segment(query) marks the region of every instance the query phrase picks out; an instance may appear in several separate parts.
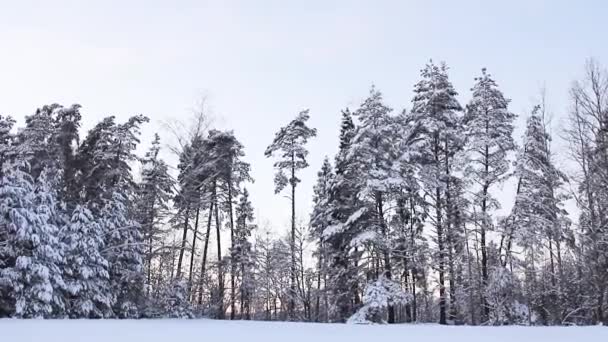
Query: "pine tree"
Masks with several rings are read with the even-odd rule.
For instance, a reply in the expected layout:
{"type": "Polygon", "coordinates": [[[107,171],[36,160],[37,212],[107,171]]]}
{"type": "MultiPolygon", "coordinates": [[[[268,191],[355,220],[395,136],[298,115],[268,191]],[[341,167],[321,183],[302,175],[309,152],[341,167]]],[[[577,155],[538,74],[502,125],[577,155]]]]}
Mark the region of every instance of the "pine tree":
{"type": "Polygon", "coordinates": [[[575,195],[577,206],[580,211],[577,224],[578,228],[574,249],[577,256],[575,272],[571,273],[569,278],[576,278],[575,286],[580,307],[575,309],[585,311],[581,315],[587,322],[600,323],[608,323],[608,317],[605,313],[606,299],[608,295],[608,275],[605,271],[608,267],[608,254],[605,246],[608,240],[608,230],[606,229],[608,221],[608,200],[606,177],[608,173],[608,128],[608,102],[608,72],[593,60],[589,60],[586,65],[584,79],[575,82],[570,90],[572,104],[566,134],[572,158],[576,162],[578,174],[571,181],[577,185],[575,195]]]}
{"type": "Polygon", "coordinates": [[[130,164],[137,159],[134,151],[139,141],[140,126],[149,120],[145,117],[140,115],[132,117],[123,124],[116,124],[113,117],[105,118],[89,132],[84,142],[79,148],[78,161],[79,168],[77,180],[81,195],[79,201],[90,204],[90,209],[99,220],[104,234],[105,249],[102,254],[109,263],[109,271],[114,307],[114,314],[119,317],[139,317],[142,300],[144,283],[143,264],[143,255],[144,243],[140,225],[136,220],[136,212],[133,206],[136,196],[136,185],[134,181],[130,164]]]}
{"type": "Polygon", "coordinates": [[[78,149],[76,164],[78,165],[76,184],[80,195],[79,203],[92,203],[91,209],[94,214],[105,205],[105,201],[111,199],[116,188],[120,188],[126,193],[126,197],[133,197],[136,186],[131,171],[131,163],[137,160],[134,150],[139,142],[140,125],[149,121],[147,117],[140,115],[129,118],[124,124],[117,124],[113,116],[105,118],[89,131],[85,139],[78,149]]]}
{"type": "Polygon", "coordinates": [[[405,289],[410,295],[411,300],[405,304],[405,322],[417,321],[417,311],[416,290],[420,268],[425,266],[419,264],[421,249],[425,244],[425,238],[422,233],[427,210],[420,183],[418,179],[419,168],[415,159],[416,155],[412,149],[416,145],[418,137],[418,128],[416,123],[410,122],[408,113],[404,111],[395,118],[393,123],[396,134],[400,139],[396,142],[397,153],[395,163],[395,175],[396,183],[391,194],[395,199],[395,211],[389,222],[393,230],[392,239],[394,246],[394,256],[395,262],[401,269],[405,289]]]}
{"type": "Polygon", "coordinates": [[[76,175],[77,170],[75,148],[79,142],[79,133],[81,117],[80,110],[80,105],[75,104],[69,107],[57,106],[53,111],[53,131],[52,142],[57,150],[58,167],[61,171],[61,178],[58,193],[63,202],[67,205],[68,209],[72,209],[76,204],[77,200],[76,175]]]}
{"type": "Polygon", "coordinates": [[[422,80],[417,83],[414,88],[415,95],[413,101],[413,107],[408,119],[418,131],[418,137],[414,148],[414,159],[420,166],[420,177],[429,206],[434,209],[434,215],[429,217],[436,233],[438,279],[439,283],[439,294],[440,324],[447,324],[446,309],[445,277],[446,271],[446,259],[448,255],[448,247],[446,243],[446,235],[452,224],[452,217],[448,215],[447,200],[451,197],[449,186],[452,180],[452,166],[455,154],[459,147],[460,125],[459,113],[462,109],[456,98],[457,94],[448,78],[447,72],[448,68],[444,63],[438,66],[431,61],[421,72],[422,80]]]}
{"type": "MultiPolygon", "coordinates": [[[[480,190],[475,194],[474,205],[479,206],[478,217],[474,218],[479,225],[481,252],[482,283],[484,287],[488,280],[488,260],[486,248],[486,233],[492,228],[492,221],[489,212],[499,207],[498,202],[491,196],[490,192],[493,186],[504,181],[509,169],[509,152],[515,150],[515,144],[512,138],[515,115],[508,110],[509,100],[505,98],[495,82],[484,68],[480,77],[476,78],[476,83],[472,90],[472,99],[468,105],[464,121],[467,128],[467,151],[470,158],[465,172],[472,183],[480,190]]],[[[489,307],[484,304],[484,319],[488,319],[489,307]]]]}
{"type": "MultiPolygon", "coordinates": [[[[382,103],[382,94],[372,86],[368,97],[354,114],[359,119],[356,127],[349,153],[355,156],[357,167],[362,170],[360,182],[363,184],[359,198],[367,198],[367,209],[372,215],[371,225],[356,238],[361,243],[369,237],[374,237],[369,241],[378,252],[382,254],[382,260],[384,269],[382,273],[389,282],[392,278],[391,252],[389,238],[390,234],[386,219],[388,195],[393,187],[397,185],[395,181],[394,164],[396,157],[394,128],[392,119],[388,114],[393,110],[382,103]]],[[[395,323],[394,306],[388,305],[388,323],[395,323]]]]}
{"type": "Polygon", "coordinates": [[[35,180],[44,169],[51,170],[61,170],[57,154],[58,150],[53,138],[55,133],[53,121],[54,121],[53,115],[55,110],[61,106],[57,104],[38,109],[33,115],[26,116],[25,120],[26,126],[20,130],[17,136],[17,152],[22,160],[26,161],[30,164],[30,168],[29,172],[35,180]]]}
{"type": "MultiPolygon", "coordinates": [[[[196,213],[196,217],[199,217],[201,206],[201,192],[210,173],[216,172],[208,165],[211,161],[209,142],[200,135],[195,135],[187,145],[182,149],[178,166],[179,172],[177,180],[179,185],[179,190],[174,199],[174,205],[177,210],[177,212],[173,219],[177,229],[182,229],[181,244],[177,264],[176,277],[181,278],[183,272],[182,267],[184,257],[186,250],[188,231],[191,230],[193,213],[196,213]]],[[[213,183],[216,183],[217,175],[213,175],[213,183]]]]}
{"type": "MultiPolygon", "coordinates": [[[[214,161],[214,168],[218,175],[219,184],[225,199],[225,210],[227,214],[230,231],[231,241],[231,246],[235,246],[235,231],[233,202],[238,194],[241,184],[246,181],[251,181],[250,173],[250,165],[242,160],[245,154],[242,145],[237,139],[231,131],[224,132],[212,130],[209,135],[209,140],[212,157],[214,161]]],[[[230,296],[230,319],[234,319],[236,312],[236,283],[237,265],[231,259],[230,296]]]]}
{"type": "Polygon", "coordinates": [[[174,182],[169,173],[168,166],[159,156],[160,150],[160,137],[156,133],[151,147],[142,160],[141,182],[138,187],[138,220],[141,225],[144,240],[146,244],[145,260],[146,280],[146,285],[150,288],[152,280],[152,264],[154,259],[159,253],[163,252],[159,245],[166,237],[166,231],[162,226],[168,216],[170,211],[169,202],[173,195],[173,190],[174,182]]]}
{"type": "MultiPolygon", "coordinates": [[[[308,163],[306,159],[308,152],[305,146],[309,139],[316,136],[316,129],[307,127],[306,123],[309,118],[309,110],[304,110],[293,120],[286,126],[281,128],[276,134],[274,140],[267,148],[264,156],[269,157],[278,154],[279,160],[275,162],[274,166],[277,170],[275,178],[275,193],[279,193],[289,184],[291,187],[291,204],[292,209],[291,222],[291,286],[291,297],[295,296],[296,279],[295,240],[296,227],[295,206],[295,191],[297,184],[301,181],[296,176],[296,172],[307,167],[308,163]],[[290,173],[289,178],[284,172],[290,173]]],[[[295,304],[294,299],[290,297],[289,304],[289,313],[290,319],[294,319],[295,304]]]]}

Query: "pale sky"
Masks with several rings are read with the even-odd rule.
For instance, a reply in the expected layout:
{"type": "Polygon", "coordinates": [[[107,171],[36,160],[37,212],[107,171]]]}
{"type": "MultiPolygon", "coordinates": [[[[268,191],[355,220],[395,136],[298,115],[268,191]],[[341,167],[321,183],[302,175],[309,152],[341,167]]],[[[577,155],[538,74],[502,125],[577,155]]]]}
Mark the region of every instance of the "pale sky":
{"type": "MultiPolygon", "coordinates": [[[[325,155],[333,156],[337,149],[340,110],[347,106],[354,110],[365,96],[373,82],[384,94],[387,105],[399,111],[410,106],[413,85],[419,80],[419,71],[429,59],[448,62],[450,75],[464,105],[469,99],[473,79],[486,66],[507,97],[512,99],[511,111],[526,116],[544,83],[557,131],[568,106],[568,88],[572,80],[581,75],[585,59],[591,56],[608,65],[608,1],[312,1],[18,1],[0,0],[0,113],[20,119],[42,105],[57,102],[67,106],[73,103],[81,103],[85,130],[107,115],[115,115],[121,120],[138,113],[148,115],[152,122],[143,129],[143,148],[147,148],[155,130],[167,139],[169,133],[163,130],[161,123],[170,119],[188,119],[201,98],[205,95],[219,127],[232,129],[245,146],[256,183],[248,187],[261,222],[281,231],[287,228],[290,216],[288,199],[274,195],[272,161],[264,158],[263,153],[276,131],[304,108],[310,108],[310,124],[318,129],[318,137],[310,142],[310,168],[301,173],[302,183],[298,190],[298,217],[307,220],[315,176],[325,155]]],[[[496,194],[503,199],[512,198],[513,188],[507,185],[496,194]]],[[[521,134],[523,117],[518,120],[517,140],[521,134]]]]}

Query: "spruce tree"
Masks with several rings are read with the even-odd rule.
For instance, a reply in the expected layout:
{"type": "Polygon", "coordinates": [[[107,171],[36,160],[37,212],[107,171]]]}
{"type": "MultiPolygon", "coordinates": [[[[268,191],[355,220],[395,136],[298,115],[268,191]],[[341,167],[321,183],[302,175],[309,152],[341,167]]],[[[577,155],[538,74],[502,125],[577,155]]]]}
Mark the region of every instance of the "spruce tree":
{"type": "Polygon", "coordinates": [[[4,176],[0,182],[1,218],[7,238],[1,253],[4,257],[5,263],[0,273],[1,277],[0,283],[6,284],[11,292],[13,306],[12,315],[24,318],[38,318],[63,317],[65,306],[63,292],[65,288],[61,267],[63,263],[63,249],[58,237],[58,228],[53,222],[56,206],[56,196],[50,185],[50,181],[44,169],[36,182],[30,175],[28,164],[22,161],[4,166],[4,176]]]}
{"type": "Polygon", "coordinates": [[[68,313],[71,318],[107,318],[112,316],[113,300],[108,269],[108,262],[102,254],[105,245],[102,227],[86,207],[78,205],[73,209],[70,221],[62,232],[63,239],[66,246],[64,275],[68,294],[68,313]]]}
{"type": "Polygon", "coordinates": [[[325,310],[326,312],[328,308],[328,300],[327,283],[329,250],[324,241],[323,232],[329,227],[330,223],[329,217],[327,214],[330,203],[330,193],[334,175],[331,164],[327,156],[324,160],[321,170],[317,174],[317,181],[313,189],[313,207],[310,220],[311,232],[312,238],[316,240],[317,248],[315,252],[318,260],[317,265],[317,285],[315,311],[315,316],[317,321],[321,321],[321,300],[323,297],[325,310]],[[322,279],[324,284],[325,288],[321,289],[322,279]]]}
{"type": "Polygon", "coordinates": [[[327,225],[322,232],[323,246],[327,250],[328,266],[328,288],[330,312],[334,315],[329,319],[343,322],[354,313],[355,308],[360,304],[360,268],[358,263],[361,256],[361,247],[352,243],[367,227],[367,222],[370,216],[358,195],[361,191],[362,185],[360,181],[362,169],[357,166],[354,154],[350,153],[355,130],[351,112],[347,109],[342,112],[339,151],[335,159],[335,174],[330,184],[328,201],[324,207],[324,212],[316,213],[315,220],[324,221],[327,225]]]}
{"type": "Polygon", "coordinates": [[[255,281],[254,256],[250,239],[256,226],[253,222],[254,220],[253,206],[249,198],[249,193],[245,187],[235,209],[236,221],[234,232],[234,243],[231,249],[231,259],[240,278],[239,290],[240,294],[240,306],[241,318],[251,319],[251,307],[255,286],[255,281]]]}
{"type": "Polygon", "coordinates": [[[116,191],[101,210],[100,214],[102,229],[106,236],[106,247],[103,254],[109,263],[109,270],[115,315],[121,318],[138,318],[141,313],[140,309],[143,299],[144,284],[143,261],[144,243],[139,224],[130,218],[129,205],[127,200],[122,193],[116,191]]]}

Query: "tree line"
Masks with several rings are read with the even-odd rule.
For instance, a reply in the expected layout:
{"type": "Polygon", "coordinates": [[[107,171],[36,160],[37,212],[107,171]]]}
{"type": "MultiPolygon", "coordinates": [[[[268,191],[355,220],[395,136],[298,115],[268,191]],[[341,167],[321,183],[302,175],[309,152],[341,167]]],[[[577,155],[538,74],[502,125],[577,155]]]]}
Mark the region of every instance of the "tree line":
{"type": "Polygon", "coordinates": [[[309,218],[295,217],[299,171],[308,167],[306,143],[318,134],[308,123],[311,114],[306,109],[277,131],[264,154],[275,162],[275,193],[287,192],[291,205],[291,225],[283,236],[259,229],[246,186],[253,181],[243,147],[233,132],[211,128],[203,113],[185,129],[177,130],[178,144],[168,149],[180,158],[174,168],[160,158],[162,145],[158,133],[144,156],[136,156],[141,126],[149,120],[140,114],[120,123],[112,116],[103,119],[80,139],[81,106],[46,105],[25,119],[25,126],[15,130],[12,117],[0,117],[0,317],[43,318],[158,318],[162,317],[309,321],[324,322],[438,322],[442,324],[498,325],[507,324],[550,325],[607,323],[608,261],[608,73],[593,59],[586,64],[584,76],[571,86],[567,121],[559,134],[569,145],[567,156],[573,170],[561,170],[556,164],[550,120],[543,98],[527,112],[521,146],[514,137],[516,115],[509,108],[510,101],[486,68],[473,80],[469,102],[461,105],[444,63],[427,63],[415,84],[410,109],[396,112],[385,104],[381,92],[373,86],[359,108],[342,110],[338,153],[331,159],[326,157],[314,185],[313,207],[309,218]],[[511,183],[517,188],[507,215],[498,215],[501,203],[495,193],[511,183]],[[566,202],[575,203],[576,213],[566,211],[566,202]]]}

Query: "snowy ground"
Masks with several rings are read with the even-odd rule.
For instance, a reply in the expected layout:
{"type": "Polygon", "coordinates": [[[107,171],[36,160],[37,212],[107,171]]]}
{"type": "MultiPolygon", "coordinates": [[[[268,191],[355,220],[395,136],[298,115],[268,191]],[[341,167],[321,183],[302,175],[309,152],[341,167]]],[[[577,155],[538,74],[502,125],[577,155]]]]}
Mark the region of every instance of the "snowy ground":
{"type": "Polygon", "coordinates": [[[0,341],[13,342],[29,341],[36,342],[157,342],[208,342],[256,341],[271,342],[322,342],[326,341],[371,342],[383,340],[389,341],[446,342],[532,342],[548,341],[555,342],[608,342],[608,327],[456,327],[432,325],[352,326],[354,325],[297,323],[225,321],[203,320],[142,320],[138,321],[118,320],[5,320],[0,320],[0,341]]]}

